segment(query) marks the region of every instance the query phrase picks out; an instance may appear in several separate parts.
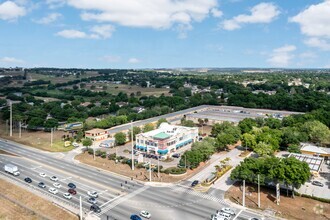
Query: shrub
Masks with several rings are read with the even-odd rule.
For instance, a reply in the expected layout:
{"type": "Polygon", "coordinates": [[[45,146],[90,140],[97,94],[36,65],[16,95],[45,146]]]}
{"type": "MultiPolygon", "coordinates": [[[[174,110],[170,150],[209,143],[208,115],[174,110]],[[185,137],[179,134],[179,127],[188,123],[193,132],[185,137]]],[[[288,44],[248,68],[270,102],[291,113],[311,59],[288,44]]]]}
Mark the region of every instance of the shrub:
{"type": "Polygon", "coordinates": [[[107,157],[107,153],[106,152],[102,152],[101,157],[102,158],[106,158],[107,157]]]}
{"type": "Polygon", "coordinates": [[[101,156],[103,152],[104,151],[98,150],[96,151],[95,152],[95,156],[101,156]]]}
{"type": "Polygon", "coordinates": [[[171,168],[167,168],[164,172],[167,174],[182,174],[186,173],[186,168],[170,167],[171,168]]]}
{"type": "Polygon", "coordinates": [[[88,151],[89,154],[93,154],[93,149],[91,148],[89,148],[88,151]]]}
{"type": "Polygon", "coordinates": [[[109,154],[108,157],[109,160],[116,160],[116,153],[112,153],[114,154],[109,154]]]}

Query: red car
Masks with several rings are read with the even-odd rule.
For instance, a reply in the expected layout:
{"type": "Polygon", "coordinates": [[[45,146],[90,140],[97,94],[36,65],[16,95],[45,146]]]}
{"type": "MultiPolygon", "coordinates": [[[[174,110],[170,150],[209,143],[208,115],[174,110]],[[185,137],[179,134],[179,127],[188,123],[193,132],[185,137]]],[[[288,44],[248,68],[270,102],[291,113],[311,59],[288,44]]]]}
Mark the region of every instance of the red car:
{"type": "Polygon", "coordinates": [[[73,195],[76,195],[77,194],[76,190],[72,189],[69,189],[68,192],[73,195]]]}

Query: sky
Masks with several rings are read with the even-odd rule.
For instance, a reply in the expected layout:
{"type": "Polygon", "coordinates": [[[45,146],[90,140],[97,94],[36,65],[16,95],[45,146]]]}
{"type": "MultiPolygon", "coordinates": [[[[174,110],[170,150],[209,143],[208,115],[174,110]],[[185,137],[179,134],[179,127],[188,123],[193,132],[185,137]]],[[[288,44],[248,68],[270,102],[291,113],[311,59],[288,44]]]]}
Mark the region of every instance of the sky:
{"type": "Polygon", "coordinates": [[[287,0],[267,1],[245,0],[39,0],[0,0],[0,67],[50,67],[73,68],[182,68],[186,67],[197,68],[227,67],[276,68],[330,68],[330,0],[287,0]]]}

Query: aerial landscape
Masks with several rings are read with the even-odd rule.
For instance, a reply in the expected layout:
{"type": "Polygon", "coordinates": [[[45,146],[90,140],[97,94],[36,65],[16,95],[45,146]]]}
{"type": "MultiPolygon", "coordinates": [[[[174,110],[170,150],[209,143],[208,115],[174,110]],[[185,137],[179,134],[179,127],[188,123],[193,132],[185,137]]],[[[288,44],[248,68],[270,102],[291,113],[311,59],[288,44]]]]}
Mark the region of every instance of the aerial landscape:
{"type": "Polygon", "coordinates": [[[186,219],[197,220],[330,220],[330,0],[273,1],[235,0],[0,0],[0,220],[28,220],[32,219],[67,220],[182,220],[186,219]]]}

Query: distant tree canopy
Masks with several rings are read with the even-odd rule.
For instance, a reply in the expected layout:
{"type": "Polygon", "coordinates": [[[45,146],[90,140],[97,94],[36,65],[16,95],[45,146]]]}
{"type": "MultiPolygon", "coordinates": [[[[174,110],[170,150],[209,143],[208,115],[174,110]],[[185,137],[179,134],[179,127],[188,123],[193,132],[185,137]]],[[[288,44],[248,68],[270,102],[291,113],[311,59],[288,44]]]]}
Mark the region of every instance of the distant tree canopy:
{"type": "Polygon", "coordinates": [[[114,135],[116,145],[121,145],[125,144],[126,140],[126,136],[123,132],[119,132],[114,135]]]}

